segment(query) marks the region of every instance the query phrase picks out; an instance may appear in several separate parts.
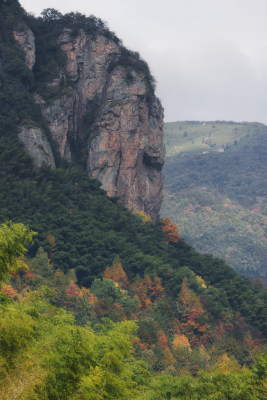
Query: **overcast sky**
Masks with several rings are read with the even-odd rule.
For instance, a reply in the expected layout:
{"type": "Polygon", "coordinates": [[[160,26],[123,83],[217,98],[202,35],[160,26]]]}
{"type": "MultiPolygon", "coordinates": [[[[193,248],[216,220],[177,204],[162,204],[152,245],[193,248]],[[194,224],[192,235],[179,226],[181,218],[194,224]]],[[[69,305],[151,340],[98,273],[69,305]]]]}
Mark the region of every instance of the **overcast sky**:
{"type": "Polygon", "coordinates": [[[78,11],[87,15],[94,15],[106,21],[109,27],[122,40],[126,47],[139,52],[148,63],[157,83],[157,94],[165,109],[165,121],[190,120],[223,120],[267,122],[267,0],[69,0],[21,0],[22,7],[38,16],[44,8],[54,8],[62,12],[78,11]]]}

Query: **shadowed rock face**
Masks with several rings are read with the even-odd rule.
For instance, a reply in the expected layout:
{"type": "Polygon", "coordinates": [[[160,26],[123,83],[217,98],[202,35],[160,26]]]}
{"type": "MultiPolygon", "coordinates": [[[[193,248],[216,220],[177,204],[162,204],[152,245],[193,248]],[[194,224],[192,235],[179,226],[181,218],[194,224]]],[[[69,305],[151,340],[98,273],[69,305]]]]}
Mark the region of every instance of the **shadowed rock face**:
{"type": "Polygon", "coordinates": [[[55,168],[55,162],[53,154],[49,143],[45,135],[39,127],[22,127],[22,128],[19,134],[19,138],[24,144],[26,148],[29,153],[33,158],[37,166],[41,166],[43,163],[49,165],[53,168],[55,168]]]}
{"type": "MultiPolygon", "coordinates": [[[[131,210],[141,210],[149,213],[154,221],[161,206],[162,196],[162,182],[161,170],[164,162],[163,127],[163,109],[158,99],[150,92],[144,74],[128,66],[118,66],[109,71],[110,63],[119,60],[121,50],[115,42],[100,35],[93,38],[81,29],[77,38],[70,38],[69,30],[65,30],[57,40],[67,59],[66,70],[62,72],[62,76],[72,81],[72,86],[54,101],[47,104],[40,96],[36,96],[36,102],[39,103],[52,135],[57,144],[61,157],[69,161],[72,159],[71,148],[71,142],[79,141],[87,155],[87,168],[89,176],[98,179],[109,196],[119,197],[122,203],[131,210]]],[[[59,85],[60,78],[50,84],[59,85]]]]}
{"type": "Polygon", "coordinates": [[[158,100],[154,97],[150,109],[146,99],[147,89],[143,77],[132,71],[133,82],[128,85],[125,78],[126,70],[120,67],[115,69],[110,76],[105,89],[105,95],[95,121],[92,127],[92,139],[88,145],[88,171],[91,176],[101,181],[108,195],[119,197],[125,206],[130,209],[144,211],[150,214],[154,221],[158,213],[162,199],[162,180],[161,171],[164,161],[164,153],[162,128],[163,110],[158,100]]]}
{"type": "Polygon", "coordinates": [[[22,48],[25,54],[25,60],[28,67],[32,70],[33,67],[35,63],[35,40],[33,32],[25,25],[22,31],[15,31],[13,32],[14,36],[14,38],[18,41],[22,48]]]}

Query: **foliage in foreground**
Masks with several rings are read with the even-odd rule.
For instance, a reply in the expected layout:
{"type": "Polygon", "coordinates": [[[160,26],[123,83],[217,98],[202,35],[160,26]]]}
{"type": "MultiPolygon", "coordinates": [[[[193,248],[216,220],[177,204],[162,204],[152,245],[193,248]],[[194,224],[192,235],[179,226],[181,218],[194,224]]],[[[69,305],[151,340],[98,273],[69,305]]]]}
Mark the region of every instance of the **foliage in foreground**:
{"type": "Polygon", "coordinates": [[[93,328],[88,323],[82,326],[76,325],[73,316],[62,308],[54,307],[47,299],[51,296],[48,289],[36,290],[18,296],[16,301],[6,301],[0,305],[0,378],[1,384],[0,395],[3,400],[14,398],[29,400],[34,399],[58,400],[75,399],[79,400],[130,399],[204,399],[228,399],[235,400],[239,399],[264,400],[264,381],[266,370],[266,359],[260,357],[253,367],[236,370],[235,366],[221,364],[214,372],[199,372],[198,376],[173,376],[175,370],[164,371],[159,375],[152,371],[148,362],[134,357],[134,346],[138,323],[131,321],[112,322],[104,319],[101,324],[95,324],[93,328]]]}
{"type": "MultiPolygon", "coordinates": [[[[12,271],[10,279],[1,285],[0,298],[0,399],[7,400],[14,398],[25,400],[60,400],[151,399],[232,399],[263,400],[266,393],[266,356],[259,356],[262,350],[239,316],[233,324],[228,321],[214,321],[195,292],[189,288],[185,278],[176,303],[176,314],[171,312],[171,299],[167,298],[159,278],[146,275],[143,279],[137,277],[130,283],[118,258],[105,270],[103,280],[96,279],[89,289],[77,287],[73,271],[66,276],[59,270],[55,271],[44,251],[40,249],[37,256],[33,259],[26,261],[27,269],[12,271]],[[238,346],[235,336],[240,340],[245,330],[244,342],[238,346]],[[238,362],[232,352],[236,346],[238,362]],[[242,360],[244,350],[250,353],[242,360]],[[14,290],[6,290],[8,285],[14,290]]],[[[5,231],[7,224],[1,226],[0,233],[5,232],[7,242],[19,226],[9,223],[9,230],[5,231]]],[[[203,291],[208,289],[202,277],[195,277],[196,282],[203,291]]],[[[14,246],[9,253],[14,257],[18,257],[14,246]]],[[[27,228],[19,225],[20,231],[24,227],[25,237],[29,234],[27,228]]],[[[5,251],[5,246],[0,246],[0,257],[5,251]]],[[[18,244],[26,239],[21,237],[18,244]]]]}
{"type": "Polygon", "coordinates": [[[209,373],[201,373],[195,378],[189,376],[177,377],[166,374],[156,375],[148,369],[146,362],[133,358],[133,340],[137,327],[135,322],[127,321],[117,323],[107,322],[92,329],[89,325],[83,327],[75,325],[73,317],[61,308],[56,308],[48,304],[43,293],[31,292],[18,300],[1,306],[0,357],[0,379],[1,383],[0,394],[2,400],[17,398],[23,400],[44,399],[48,400],[71,399],[83,400],[126,399],[204,399],[260,399],[264,399],[264,381],[266,369],[266,359],[260,357],[252,368],[245,368],[237,372],[219,370],[209,373]]]}

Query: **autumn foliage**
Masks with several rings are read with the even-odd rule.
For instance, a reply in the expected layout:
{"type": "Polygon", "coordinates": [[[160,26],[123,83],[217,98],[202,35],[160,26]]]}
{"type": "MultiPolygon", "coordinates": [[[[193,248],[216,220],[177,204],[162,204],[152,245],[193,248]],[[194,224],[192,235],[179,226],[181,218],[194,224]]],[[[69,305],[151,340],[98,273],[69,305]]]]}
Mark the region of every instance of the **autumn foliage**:
{"type": "Polygon", "coordinates": [[[165,235],[166,239],[166,243],[172,242],[174,243],[178,243],[180,238],[180,236],[178,233],[178,228],[176,224],[172,223],[171,219],[170,218],[166,218],[160,221],[160,222],[162,226],[162,231],[165,235]]]}
{"type": "Polygon", "coordinates": [[[192,351],[191,348],[188,338],[183,334],[178,334],[174,337],[173,344],[174,350],[178,350],[178,351],[182,349],[187,349],[188,351],[192,351]]]}
{"type": "Polygon", "coordinates": [[[133,214],[140,218],[143,224],[147,224],[152,222],[151,216],[143,211],[136,210],[133,214]]]}
{"type": "Polygon", "coordinates": [[[129,285],[129,282],[126,274],[119,259],[117,258],[116,258],[113,263],[111,267],[107,267],[104,272],[103,277],[105,279],[110,279],[119,284],[120,287],[124,289],[129,285]]]}
{"type": "Polygon", "coordinates": [[[179,294],[179,302],[182,312],[182,322],[180,327],[182,332],[186,334],[189,337],[195,335],[196,339],[202,335],[207,330],[206,317],[207,317],[204,310],[199,298],[196,295],[193,290],[188,288],[188,282],[187,277],[183,279],[182,287],[179,294]]]}
{"type": "Polygon", "coordinates": [[[86,298],[90,304],[94,304],[96,300],[96,298],[90,291],[90,290],[84,287],[80,288],[75,284],[73,280],[71,280],[67,288],[66,289],[66,293],[69,298],[73,298],[73,299],[77,298],[84,299],[86,298]]]}
{"type": "Polygon", "coordinates": [[[10,284],[3,284],[0,291],[0,295],[5,295],[9,297],[10,298],[15,298],[17,296],[18,292],[17,290],[13,288],[10,284]]]}
{"type": "Polygon", "coordinates": [[[137,278],[135,281],[132,286],[133,290],[137,293],[137,297],[138,295],[140,301],[140,305],[139,309],[146,309],[152,306],[155,301],[158,300],[162,299],[164,296],[164,291],[160,278],[156,275],[152,278],[147,274],[146,274],[143,279],[137,278]]]}
{"type": "MultiPolygon", "coordinates": [[[[223,318],[215,320],[208,309],[205,297],[209,293],[211,285],[207,285],[201,276],[193,274],[183,278],[173,302],[169,296],[168,290],[165,291],[161,280],[156,274],[137,276],[130,282],[119,258],[115,258],[113,264],[105,269],[102,279],[95,279],[89,288],[79,287],[74,273],[65,274],[59,270],[53,270],[48,256],[41,253],[29,262],[28,268],[11,274],[10,281],[3,283],[0,288],[0,300],[11,302],[21,301],[31,290],[41,285],[40,289],[51,296],[52,313],[57,312],[55,307],[63,307],[68,313],[72,313],[78,326],[85,326],[88,322],[98,327],[101,320],[109,321],[107,326],[113,322],[118,323],[130,319],[137,322],[137,336],[132,341],[137,357],[146,360],[153,370],[161,373],[197,376],[201,369],[223,373],[238,372],[245,363],[250,362],[261,354],[262,345],[261,338],[253,335],[239,313],[232,315],[229,311],[223,314],[223,318]],[[42,289],[43,284],[48,285],[42,289]],[[47,274],[49,267],[51,271],[47,274]]],[[[27,259],[22,260],[27,267],[27,259]]]]}
{"type": "MultiPolygon", "coordinates": [[[[229,314],[225,315],[225,320],[215,322],[211,317],[202,298],[209,289],[201,276],[194,275],[194,284],[202,295],[198,295],[192,288],[192,278],[183,278],[180,290],[172,307],[168,295],[164,290],[161,280],[156,274],[152,275],[137,276],[133,281],[129,281],[120,259],[116,258],[111,266],[105,269],[102,279],[96,279],[90,288],[80,287],[76,284],[75,276],[68,276],[58,269],[53,275],[50,288],[54,294],[52,302],[53,306],[61,306],[67,311],[73,313],[78,324],[82,326],[88,321],[95,323],[105,318],[118,322],[130,319],[138,321],[138,336],[133,339],[134,348],[137,356],[147,361],[153,370],[163,373],[196,376],[201,369],[226,373],[233,371],[239,371],[245,360],[249,361],[260,355],[261,347],[260,341],[251,335],[241,316],[237,314],[233,317],[229,314]],[[244,346],[248,349],[240,358],[239,354],[244,346]],[[240,343],[234,338],[235,333],[240,343]]],[[[11,283],[2,284],[0,295],[8,297],[13,301],[20,298],[21,293],[26,293],[31,287],[35,288],[38,281],[38,269],[31,273],[31,263],[29,269],[12,276],[11,283]]],[[[39,272],[45,271],[41,268],[39,272]]]]}

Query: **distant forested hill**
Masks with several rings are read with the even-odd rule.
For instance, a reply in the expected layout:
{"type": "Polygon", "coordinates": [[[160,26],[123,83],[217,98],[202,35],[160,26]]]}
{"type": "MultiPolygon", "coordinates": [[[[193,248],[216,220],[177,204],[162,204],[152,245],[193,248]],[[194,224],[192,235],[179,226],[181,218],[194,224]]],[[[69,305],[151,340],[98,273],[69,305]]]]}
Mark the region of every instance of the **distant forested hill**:
{"type": "Polygon", "coordinates": [[[257,123],[246,123],[220,122],[177,122],[165,124],[166,163],[164,169],[165,181],[164,200],[161,212],[162,216],[169,215],[178,224],[180,232],[185,239],[203,253],[208,252],[223,258],[240,273],[244,273],[251,278],[262,278],[266,283],[267,256],[267,126],[257,123]]]}

